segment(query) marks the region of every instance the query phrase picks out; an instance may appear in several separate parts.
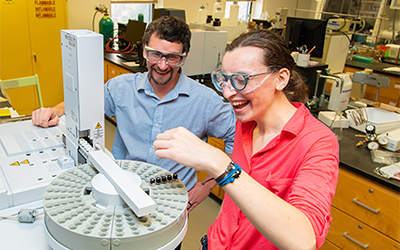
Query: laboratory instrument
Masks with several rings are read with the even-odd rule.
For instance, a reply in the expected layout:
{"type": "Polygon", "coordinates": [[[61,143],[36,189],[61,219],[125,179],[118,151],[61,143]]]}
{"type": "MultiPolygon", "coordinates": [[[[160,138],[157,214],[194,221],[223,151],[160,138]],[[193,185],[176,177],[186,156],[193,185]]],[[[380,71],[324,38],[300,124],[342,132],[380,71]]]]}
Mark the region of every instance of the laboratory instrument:
{"type": "MultiPolygon", "coordinates": [[[[30,121],[11,123],[0,125],[0,199],[1,209],[43,199],[45,237],[52,249],[174,249],[183,239],[187,230],[187,217],[186,210],[188,196],[186,188],[176,175],[158,166],[146,163],[128,160],[115,161],[104,147],[104,130],[103,38],[100,34],[87,30],[61,30],[64,80],[65,115],[57,126],[45,129],[33,126],[30,121]]],[[[35,211],[21,209],[19,215],[20,221],[26,223],[35,222],[35,211]]]]}

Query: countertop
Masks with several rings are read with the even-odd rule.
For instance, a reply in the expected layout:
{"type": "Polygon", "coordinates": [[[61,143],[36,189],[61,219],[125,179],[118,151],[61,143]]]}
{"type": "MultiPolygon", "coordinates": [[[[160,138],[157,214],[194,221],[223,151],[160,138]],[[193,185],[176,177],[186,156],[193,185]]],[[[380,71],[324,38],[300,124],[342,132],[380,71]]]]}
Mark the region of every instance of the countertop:
{"type": "Polygon", "coordinates": [[[385,165],[376,163],[372,161],[370,150],[364,145],[356,148],[356,143],[363,139],[355,136],[357,134],[365,134],[351,128],[347,129],[343,129],[343,139],[339,141],[340,149],[339,158],[340,162],[340,166],[348,169],[385,186],[394,190],[400,192],[400,181],[393,179],[387,179],[380,176],[374,172],[374,168],[385,166],[385,165]]]}
{"type": "Polygon", "coordinates": [[[104,52],[104,59],[116,65],[134,73],[139,72],[143,72],[147,71],[147,69],[146,67],[136,66],[130,67],[123,64],[122,63],[127,61],[123,59],[118,57],[118,53],[116,53],[104,52]]]}
{"type": "Polygon", "coordinates": [[[396,77],[400,77],[400,73],[398,72],[384,71],[383,69],[391,67],[400,67],[400,64],[397,65],[393,64],[376,62],[374,61],[370,63],[363,62],[352,60],[347,60],[345,64],[345,66],[362,69],[363,70],[366,68],[373,69],[373,71],[377,73],[384,74],[396,77]]]}

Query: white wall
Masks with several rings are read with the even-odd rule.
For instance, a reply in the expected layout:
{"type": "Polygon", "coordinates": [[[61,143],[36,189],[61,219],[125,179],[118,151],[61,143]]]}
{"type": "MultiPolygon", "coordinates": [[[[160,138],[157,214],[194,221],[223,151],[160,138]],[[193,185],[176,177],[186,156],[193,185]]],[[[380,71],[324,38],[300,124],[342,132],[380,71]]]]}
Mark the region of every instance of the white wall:
{"type": "MultiPolygon", "coordinates": [[[[83,1],[79,0],[68,0],[68,17],[69,29],[87,29],[92,30],[93,18],[95,11],[95,6],[99,6],[100,3],[106,5],[110,13],[110,0],[87,0],[83,1]]],[[[94,22],[94,31],[98,32],[99,26],[99,21],[103,15],[99,11],[96,15],[94,22]]]]}
{"type": "MultiPolygon", "coordinates": [[[[212,14],[214,4],[217,0],[191,0],[189,5],[189,1],[183,0],[163,0],[163,8],[170,8],[185,9],[186,15],[186,19],[187,23],[195,22],[197,18],[197,12],[201,5],[205,5],[208,14],[212,14]]],[[[274,0],[264,0],[266,3],[266,9],[270,16],[274,16],[276,10],[281,7],[287,7],[289,10],[289,16],[294,16],[294,10],[296,6],[297,0],[282,0],[278,1],[274,0]]],[[[263,4],[263,0],[258,0],[253,3],[252,14],[252,18],[259,19],[262,10],[263,4]]],[[[305,9],[315,9],[315,0],[298,0],[298,8],[305,9]]],[[[310,13],[298,13],[297,17],[298,16],[303,15],[303,17],[307,17],[310,13]]],[[[225,6],[226,0],[222,0],[223,7],[225,6]]]]}
{"type": "MultiPolygon", "coordinates": [[[[69,29],[88,29],[92,30],[93,20],[93,16],[95,12],[95,6],[99,6],[99,4],[105,4],[110,11],[110,0],[87,0],[83,1],[79,0],[68,0],[68,11],[69,29]]],[[[159,0],[157,7],[185,9],[187,23],[195,22],[197,18],[197,11],[203,3],[204,3],[208,13],[212,14],[214,4],[217,0],[193,0],[189,1],[185,0],[159,0]]],[[[274,0],[264,0],[268,14],[272,17],[278,7],[286,7],[290,10],[288,16],[294,16],[296,5],[298,9],[304,9],[315,10],[316,0],[282,0],[278,1],[274,0]]],[[[389,20],[387,21],[383,20],[381,30],[389,29],[393,26],[394,10],[392,10],[387,7],[386,16],[389,20]]],[[[253,18],[259,18],[263,7],[263,0],[257,0],[253,2],[252,15],[253,18]]],[[[297,11],[296,16],[313,18],[314,13],[297,11]]],[[[102,16],[102,13],[97,13],[94,22],[94,30],[98,33],[98,23],[102,16]]],[[[400,11],[397,10],[395,20],[396,20],[395,29],[400,31],[400,11]]],[[[222,0],[223,5],[225,5],[226,0],[222,0]]]]}

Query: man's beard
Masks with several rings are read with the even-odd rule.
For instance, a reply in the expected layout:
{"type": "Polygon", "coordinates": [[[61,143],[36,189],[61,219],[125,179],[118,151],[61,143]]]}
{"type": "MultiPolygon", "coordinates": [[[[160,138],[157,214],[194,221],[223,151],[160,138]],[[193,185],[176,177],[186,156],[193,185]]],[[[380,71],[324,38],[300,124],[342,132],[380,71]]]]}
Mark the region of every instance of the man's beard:
{"type": "MultiPolygon", "coordinates": [[[[167,73],[170,73],[169,77],[164,80],[164,78],[161,80],[156,79],[156,77],[154,77],[153,72],[154,70],[155,72],[155,67],[152,67],[152,72],[150,74],[151,79],[158,85],[166,85],[172,78],[172,70],[171,70],[167,73]]],[[[160,70],[159,69],[158,67],[158,70],[159,71],[162,71],[160,70]]]]}

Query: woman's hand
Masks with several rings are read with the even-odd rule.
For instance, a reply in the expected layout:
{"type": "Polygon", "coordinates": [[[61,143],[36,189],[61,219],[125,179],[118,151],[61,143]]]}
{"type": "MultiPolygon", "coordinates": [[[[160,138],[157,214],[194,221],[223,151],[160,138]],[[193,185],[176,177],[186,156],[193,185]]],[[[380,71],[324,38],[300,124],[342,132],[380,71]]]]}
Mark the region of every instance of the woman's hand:
{"type": "Polygon", "coordinates": [[[157,135],[156,140],[153,144],[157,157],[162,158],[167,158],[174,161],[191,168],[208,173],[215,178],[224,172],[231,159],[224,153],[224,152],[204,142],[184,127],[178,127],[157,135]]]}

